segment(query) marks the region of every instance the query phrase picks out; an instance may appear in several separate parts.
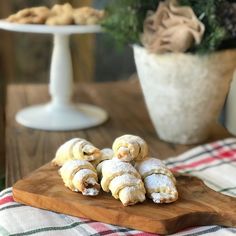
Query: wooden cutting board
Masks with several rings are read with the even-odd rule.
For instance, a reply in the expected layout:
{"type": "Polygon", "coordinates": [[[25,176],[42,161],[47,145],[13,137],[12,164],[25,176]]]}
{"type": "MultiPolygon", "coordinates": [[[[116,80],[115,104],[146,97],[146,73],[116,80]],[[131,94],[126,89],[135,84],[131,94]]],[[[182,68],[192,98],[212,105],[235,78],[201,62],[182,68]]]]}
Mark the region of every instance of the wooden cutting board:
{"type": "Polygon", "coordinates": [[[15,201],[28,205],[74,216],[83,217],[102,222],[131,228],[148,232],[163,234],[169,234],[178,231],[187,227],[216,224],[226,226],[236,226],[236,198],[229,197],[216,192],[206,187],[202,181],[194,177],[186,176],[177,176],[177,186],[179,193],[179,199],[175,203],[159,205],[152,203],[152,200],[147,200],[143,203],[128,207],[123,207],[120,201],[116,200],[109,194],[102,192],[98,197],[86,197],[79,193],[75,193],[65,188],[61,179],[57,172],[57,168],[53,166],[49,163],[35,171],[25,178],[17,182],[13,187],[13,194],[15,201]]]}

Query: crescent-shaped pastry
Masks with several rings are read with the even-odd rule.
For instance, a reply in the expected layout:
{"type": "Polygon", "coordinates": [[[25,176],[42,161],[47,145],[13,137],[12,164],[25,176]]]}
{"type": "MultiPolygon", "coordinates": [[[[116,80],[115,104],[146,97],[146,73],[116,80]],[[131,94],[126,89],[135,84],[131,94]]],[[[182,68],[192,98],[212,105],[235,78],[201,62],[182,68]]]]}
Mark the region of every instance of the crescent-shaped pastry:
{"type": "Polygon", "coordinates": [[[135,164],[135,167],[138,171],[142,177],[147,193],[148,197],[152,199],[154,203],[170,203],[176,201],[178,198],[178,193],[175,184],[176,184],[176,180],[174,176],[170,170],[164,165],[164,163],[159,160],[155,158],[147,158],[142,161],[135,164]]]}
{"type": "Polygon", "coordinates": [[[114,159],[112,160],[105,161],[103,165],[102,166],[102,177],[101,184],[102,188],[105,192],[109,192],[109,187],[110,183],[115,177],[120,176],[124,174],[130,174],[136,177],[136,178],[141,178],[139,174],[135,168],[130,164],[125,162],[123,162],[114,159]]]}
{"type": "Polygon", "coordinates": [[[178,197],[178,193],[176,189],[175,185],[171,179],[167,176],[162,174],[153,174],[149,176],[147,176],[144,180],[144,182],[148,197],[152,199],[154,203],[170,203],[176,201],[178,197]]]}
{"type": "Polygon", "coordinates": [[[91,163],[96,167],[102,162],[106,160],[109,160],[113,158],[114,154],[113,150],[110,148],[105,148],[101,150],[101,154],[100,158],[95,159],[97,160],[91,161],[91,163]]]}
{"type": "Polygon", "coordinates": [[[143,182],[142,183],[141,177],[137,171],[130,163],[122,162],[115,159],[104,161],[101,167],[102,175],[101,185],[103,190],[107,192],[111,191],[113,197],[120,200],[124,206],[133,205],[139,202],[143,202],[145,199],[145,193],[146,193],[143,182]]]}
{"type": "Polygon", "coordinates": [[[142,177],[143,179],[152,174],[162,174],[170,177],[173,182],[176,183],[176,180],[173,174],[172,173],[165,165],[162,161],[156,158],[147,158],[142,161],[135,164],[135,167],[138,171],[142,177]]]}
{"type": "Polygon", "coordinates": [[[113,142],[112,148],[114,152],[114,156],[119,159],[119,160],[128,162],[135,161],[139,161],[145,158],[148,154],[148,147],[146,143],[141,137],[133,135],[126,134],[115,139],[114,144],[113,142]]]}
{"type": "Polygon", "coordinates": [[[86,140],[84,139],[78,138],[74,138],[61,145],[57,151],[55,157],[52,161],[53,164],[60,166],[62,166],[66,161],[71,160],[79,160],[94,161],[100,158],[101,156],[101,151],[92,144],[86,140]]]}
{"type": "Polygon", "coordinates": [[[92,164],[87,161],[83,160],[72,160],[68,161],[60,168],[59,173],[61,176],[66,187],[67,187],[73,191],[77,192],[81,192],[83,195],[87,195],[92,196],[98,195],[100,189],[100,185],[98,183],[98,179],[96,171],[92,164]]]}

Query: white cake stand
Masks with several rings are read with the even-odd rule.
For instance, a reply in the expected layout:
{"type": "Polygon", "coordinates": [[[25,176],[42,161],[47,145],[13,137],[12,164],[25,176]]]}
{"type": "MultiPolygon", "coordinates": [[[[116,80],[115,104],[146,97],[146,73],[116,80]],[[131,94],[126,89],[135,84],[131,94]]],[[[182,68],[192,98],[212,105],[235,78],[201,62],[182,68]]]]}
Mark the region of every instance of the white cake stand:
{"type": "Polygon", "coordinates": [[[50,34],[54,34],[54,45],[52,57],[50,75],[49,92],[51,96],[51,101],[46,104],[28,107],[20,111],[16,114],[16,118],[17,122],[27,127],[44,130],[55,131],[59,131],[76,130],[88,128],[101,124],[107,120],[108,114],[102,109],[93,105],[83,104],[73,104],[71,100],[73,92],[73,73],[70,49],[69,44],[69,39],[71,34],[81,33],[94,33],[101,32],[101,27],[97,25],[84,26],[80,25],[58,26],[36,25],[25,25],[7,22],[3,20],[0,20],[0,29],[12,31],[31,33],[50,34]]]}

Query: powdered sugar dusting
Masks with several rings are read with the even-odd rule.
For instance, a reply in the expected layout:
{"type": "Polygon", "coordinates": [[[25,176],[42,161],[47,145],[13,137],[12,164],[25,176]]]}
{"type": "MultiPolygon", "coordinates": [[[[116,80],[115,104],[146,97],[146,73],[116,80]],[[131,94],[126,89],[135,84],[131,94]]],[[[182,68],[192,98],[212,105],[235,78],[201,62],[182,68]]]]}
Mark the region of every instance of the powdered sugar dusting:
{"type": "Polygon", "coordinates": [[[144,181],[145,187],[147,191],[149,197],[156,203],[169,203],[177,200],[178,196],[178,194],[175,185],[169,176],[164,175],[160,174],[154,174],[145,178],[144,181]]]}
{"type": "Polygon", "coordinates": [[[163,162],[158,159],[154,158],[146,158],[146,159],[140,162],[137,162],[135,165],[136,168],[141,175],[142,176],[146,175],[146,173],[150,172],[150,170],[159,168],[159,169],[163,168],[167,168],[166,167],[163,162]]]}
{"type": "Polygon", "coordinates": [[[95,196],[99,194],[99,190],[95,188],[86,188],[88,189],[83,189],[85,190],[81,193],[84,195],[89,196],[95,196]]]}
{"type": "Polygon", "coordinates": [[[165,187],[172,189],[175,189],[175,186],[172,180],[168,176],[160,174],[152,174],[154,175],[147,176],[144,180],[144,182],[146,189],[157,189],[165,187]]]}
{"type": "Polygon", "coordinates": [[[125,187],[137,186],[141,188],[144,188],[144,185],[141,179],[139,179],[134,176],[130,174],[123,174],[123,175],[115,177],[110,183],[109,188],[112,193],[112,195],[116,198],[118,198],[119,191],[125,187]]]}
{"type": "Polygon", "coordinates": [[[145,199],[145,192],[137,187],[138,186],[134,186],[130,187],[126,187],[121,190],[119,194],[119,197],[121,201],[124,206],[131,205],[133,205],[137,203],[138,202],[143,202],[145,199]]]}
{"type": "Polygon", "coordinates": [[[153,199],[153,202],[158,203],[170,203],[176,200],[176,199],[172,194],[164,193],[152,193],[150,197],[153,199]]]}
{"type": "Polygon", "coordinates": [[[115,177],[120,176],[124,174],[130,174],[136,177],[137,178],[141,179],[141,177],[135,168],[129,163],[124,162],[114,159],[106,161],[105,161],[103,165],[102,166],[102,177],[103,175],[101,182],[102,189],[106,192],[109,192],[109,187],[110,183],[115,177]]]}
{"type": "Polygon", "coordinates": [[[133,173],[138,174],[136,169],[129,163],[124,162],[114,159],[110,160],[107,160],[102,166],[102,175],[105,176],[108,174],[108,176],[109,176],[114,173],[120,172],[127,173],[133,173]]]}

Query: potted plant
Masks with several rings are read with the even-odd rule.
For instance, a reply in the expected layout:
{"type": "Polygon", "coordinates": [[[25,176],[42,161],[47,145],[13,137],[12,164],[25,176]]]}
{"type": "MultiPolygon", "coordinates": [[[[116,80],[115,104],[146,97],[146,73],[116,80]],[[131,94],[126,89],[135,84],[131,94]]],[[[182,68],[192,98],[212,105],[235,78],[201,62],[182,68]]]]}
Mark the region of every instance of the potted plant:
{"type": "Polygon", "coordinates": [[[234,3],[224,0],[167,0],[163,1],[157,0],[116,0],[111,2],[107,8],[107,16],[103,23],[103,27],[114,36],[118,42],[133,44],[135,62],[145,100],[151,119],[158,134],[161,139],[169,142],[185,144],[191,144],[203,142],[208,138],[212,126],[217,120],[226,98],[236,65],[236,50],[232,49],[236,47],[236,23],[236,9],[232,7],[234,3]]]}

